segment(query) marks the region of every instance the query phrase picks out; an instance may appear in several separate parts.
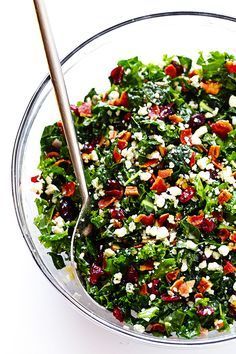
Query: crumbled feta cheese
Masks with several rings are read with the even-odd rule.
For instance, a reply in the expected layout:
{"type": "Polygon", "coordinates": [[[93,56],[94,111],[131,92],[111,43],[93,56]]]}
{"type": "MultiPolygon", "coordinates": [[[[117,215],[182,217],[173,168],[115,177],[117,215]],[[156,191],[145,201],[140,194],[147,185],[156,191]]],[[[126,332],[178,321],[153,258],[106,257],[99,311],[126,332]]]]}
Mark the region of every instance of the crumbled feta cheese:
{"type": "Polygon", "coordinates": [[[236,291],[236,281],[233,285],[233,290],[236,291]]]}
{"type": "Polygon", "coordinates": [[[143,106],[145,107],[140,107],[138,111],[138,115],[143,116],[147,115],[148,114],[147,107],[143,106]]]}
{"type": "Polygon", "coordinates": [[[127,233],[127,231],[125,227],[120,227],[122,228],[117,228],[114,232],[114,234],[118,237],[124,237],[127,233]]]}
{"type": "Polygon", "coordinates": [[[115,100],[119,98],[119,92],[117,91],[112,91],[108,94],[110,95],[108,96],[110,100],[115,100]]]}
{"type": "Polygon", "coordinates": [[[199,108],[198,107],[198,104],[195,102],[191,100],[190,102],[189,100],[189,104],[190,108],[195,109],[199,108]]]}
{"type": "Polygon", "coordinates": [[[232,123],[235,127],[236,123],[236,116],[233,116],[232,119],[232,123]]]}
{"type": "Polygon", "coordinates": [[[218,252],[214,251],[212,255],[214,259],[218,260],[220,258],[220,254],[218,252]]]}
{"type": "Polygon", "coordinates": [[[190,78],[191,84],[193,87],[198,88],[200,85],[199,79],[199,75],[195,75],[190,78]]]}
{"type": "Polygon", "coordinates": [[[91,181],[92,186],[97,190],[102,188],[103,187],[99,182],[99,180],[97,176],[96,178],[91,181]]]}
{"type": "Polygon", "coordinates": [[[169,168],[174,168],[175,166],[176,165],[172,162],[169,163],[169,168]]]}
{"type": "Polygon", "coordinates": [[[217,263],[215,262],[211,262],[213,263],[209,263],[208,266],[208,270],[211,271],[222,271],[223,269],[223,267],[217,263]]]}
{"type": "Polygon", "coordinates": [[[221,245],[218,249],[218,251],[221,255],[225,257],[226,256],[227,256],[230,251],[229,247],[226,245],[221,245]]]}
{"type": "Polygon", "coordinates": [[[157,240],[163,240],[167,237],[169,236],[169,232],[167,228],[166,227],[148,226],[147,226],[146,230],[146,234],[151,236],[156,237],[157,240]]]}
{"type": "Polygon", "coordinates": [[[222,169],[223,170],[219,172],[219,175],[222,180],[231,184],[234,184],[235,183],[235,179],[232,174],[232,171],[231,166],[226,166],[226,167],[222,169]]]}
{"type": "Polygon", "coordinates": [[[184,258],[184,260],[182,260],[181,272],[184,272],[188,270],[188,267],[187,262],[184,258]]]}
{"type": "Polygon", "coordinates": [[[204,253],[206,257],[206,258],[210,258],[213,252],[210,248],[206,247],[204,251],[204,253]]]}
{"type": "Polygon", "coordinates": [[[187,240],[186,243],[186,247],[187,249],[196,250],[197,248],[197,244],[190,240],[187,240]]]}
{"type": "Polygon", "coordinates": [[[135,324],[133,327],[134,330],[138,332],[143,333],[145,332],[145,327],[143,325],[139,324],[135,324]]]}
{"type": "Polygon", "coordinates": [[[219,112],[219,108],[217,107],[211,112],[206,112],[205,115],[206,118],[211,118],[215,117],[218,113],[219,112]]]}
{"type": "Polygon", "coordinates": [[[39,180],[38,182],[33,183],[31,188],[32,192],[37,193],[35,194],[41,195],[43,192],[43,185],[44,181],[43,180],[39,180]]]}
{"type": "Polygon", "coordinates": [[[201,159],[197,160],[197,164],[201,170],[207,169],[206,168],[209,161],[209,158],[207,157],[202,157],[204,158],[199,158],[201,159]]]}
{"type": "Polygon", "coordinates": [[[115,252],[110,248],[107,248],[106,250],[105,248],[104,255],[107,259],[108,258],[113,256],[114,254],[115,256],[115,252]]]}
{"type": "Polygon", "coordinates": [[[52,184],[48,184],[45,191],[46,194],[49,195],[53,194],[55,191],[58,191],[58,189],[56,185],[52,184]]]}
{"type": "Polygon", "coordinates": [[[229,106],[232,107],[236,107],[236,96],[232,95],[231,95],[229,99],[229,106]]]}
{"type": "Polygon", "coordinates": [[[201,179],[204,181],[208,181],[210,178],[210,172],[208,171],[204,172],[206,171],[200,171],[198,175],[200,178],[201,179]]]}
{"type": "Polygon", "coordinates": [[[54,147],[59,149],[62,145],[62,142],[58,139],[57,138],[53,140],[52,145],[54,147]]]}
{"type": "Polygon", "coordinates": [[[168,222],[172,224],[176,223],[175,222],[175,220],[174,215],[169,215],[167,219],[168,222]]]}
{"type": "Polygon", "coordinates": [[[151,173],[147,172],[141,172],[140,175],[139,174],[141,180],[144,181],[148,181],[151,177],[151,173]]]}
{"type": "Polygon", "coordinates": [[[133,135],[134,139],[136,139],[140,141],[141,141],[143,137],[142,132],[135,132],[133,135]]]}
{"type": "Polygon", "coordinates": [[[236,304],[236,295],[231,295],[230,299],[229,297],[229,302],[232,304],[236,304]]]}
{"type": "Polygon", "coordinates": [[[65,223],[64,219],[60,216],[56,217],[53,221],[53,223],[59,227],[64,227],[65,223]]]}
{"type": "Polygon", "coordinates": [[[150,294],[150,301],[154,301],[156,299],[156,295],[154,294],[150,294]]]}
{"type": "Polygon", "coordinates": [[[208,132],[208,131],[206,126],[202,126],[196,130],[192,136],[191,140],[192,144],[197,145],[201,144],[201,139],[199,138],[208,132]]]}
{"type": "Polygon", "coordinates": [[[132,165],[131,161],[127,160],[125,162],[125,166],[128,170],[129,169],[133,166],[132,165]]]}
{"type": "Polygon", "coordinates": [[[154,139],[155,140],[159,143],[163,145],[161,146],[165,146],[165,143],[161,135],[159,135],[153,134],[155,135],[151,135],[150,138],[150,139],[154,139]]]}
{"type": "Polygon", "coordinates": [[[161,156],[159,152],[157,151],[155,151],[149,154],[147,154],[147,158],[150,159],[157,159],[161,160],[161,156]]]}
{"type": "Polygon", "coordinates": [[[175,186],[171,187],[170,187],[166,190],[173,196],[177,196],[181,195],[182,191],[179,187],[175,186]]]}
{"type": "Polygon", "coordinates": [[[126,283],[126,292],[129,293],[133,293],[134,287],[135,286],[131,283],[130,282],[126,283]]]}
{"type": "Polygon", "coordinates": [[[98,161],[98,156],[96,151],[94,149],[90,154],[90,159],[93,161],[98,161]]]}
{"type": "Polygon", "coordinates": [[[207,263],[205,259],[204,261],[203,261],[199,264],[199,268],[202,269],[206,268],[207,267],[207,263]]]}
{"type": "Polygon", "coordinates": [[[132,232],[136,229],[136,226],[134,222],[132,221],[131,221],[128,228],[129,228],[129,231],[132,232]]]}
{"type": "Polygon", "coordinates": [[[159,195],[155,194],[155,199],[154,204],[158,207],[160,208],[164,207],[165,203],[165,198],[161,195],[159,195]]]}
{"type": "Polygon", "coordinates": [[[122,273],[120,272],[116,273],[115,273],[113,277],[113,283],[115,284],[119,284],[121,281],[122,277],[122,273]]]}

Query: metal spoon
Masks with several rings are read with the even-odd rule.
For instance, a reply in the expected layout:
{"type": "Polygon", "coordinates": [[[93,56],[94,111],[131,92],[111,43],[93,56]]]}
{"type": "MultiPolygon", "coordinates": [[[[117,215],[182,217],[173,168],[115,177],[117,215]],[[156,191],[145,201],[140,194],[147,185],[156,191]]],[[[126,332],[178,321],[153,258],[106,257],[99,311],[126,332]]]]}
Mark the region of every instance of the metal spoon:
{"type": "MultiPolygon", "coordinates": [[[[46,55],[51,78],[53,85],[64,129],[66,140],[68,146],[71,159],[78,185],[82,201],[82,205],[71,240],[71,259],[72,265],[76,268],[74,260],[74,243],[77,234],[85,234],[88,230],[88,226],[86,223],[87,218],[90,208],[90,200],[86,183],[81,155],[75,130],[70,108],[70,105],[61,66],[54,40],[49,23],[48,17],[46,11],[43,0],[34,0],[34,4],[46,55]]],[[[75,272],[76,276],[77,272],[75,272]]]]}

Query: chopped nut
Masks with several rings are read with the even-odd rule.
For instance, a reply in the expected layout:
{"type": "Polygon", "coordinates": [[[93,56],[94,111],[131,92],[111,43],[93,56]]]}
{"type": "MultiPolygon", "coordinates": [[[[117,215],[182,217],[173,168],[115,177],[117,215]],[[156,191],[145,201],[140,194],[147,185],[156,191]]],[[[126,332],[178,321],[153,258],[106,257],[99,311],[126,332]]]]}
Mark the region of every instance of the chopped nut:
{"type": "Polygon", "coordinates": [[[125,189],[125,195],[128,196],[139,196],[139,192],[137,187],[135,186],[127,186],[125,189]]]}

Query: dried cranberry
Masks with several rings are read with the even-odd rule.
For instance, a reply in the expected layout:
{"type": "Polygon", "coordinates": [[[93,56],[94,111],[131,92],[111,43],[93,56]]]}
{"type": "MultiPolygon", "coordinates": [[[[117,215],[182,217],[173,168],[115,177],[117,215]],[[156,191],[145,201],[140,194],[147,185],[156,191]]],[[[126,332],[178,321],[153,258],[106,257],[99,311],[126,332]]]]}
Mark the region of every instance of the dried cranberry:
{"type": "Polygon", "coordinates": [[[122,197],[123,193],[123,191],[121,190],[114,189],[112,190],[105,191],[105,195],[107,196],[111,196],[115,197],[119,199],[122,197]]]}
{"type": "Polygon", "coordinates": [[[156,323],[148,325],[147,330],[149,332],[156,332],[165,333],[166,331],[165,325],[160,323],[156,323]]]}
{"type": "Polygon", "coordinates": [[[162,300],[166,302],[176,302],[181,300],[181,297],[177,295],[169,296],[171,295],[166,294],[162,294],[161,297],[162,300]]]}
{"type": "Polygon", "coordinates": [[[215,169],[211,169],[209,170],[211,179],[217,179],[218,175],[218,171],[215,169]]]}
{"type": "Polygon", "coordinates": [[[164,106],[160,106],[159,108],[160,110],[159,118],[162,119],[163,119],[174,113],[173,108],[173,103],[171,103],[164,106]]]}
{"type": "Polygon", "coordinates": [[[31,182],[36,183],[37,183],[39,179],[39,175],[31,177],[31,182]]]}
{"type": "Polygon", "coordinates": [[[134,266],[131,265],[128,269],[126,274],[126,278],[127,282],[136,283],[138,282],[138,277],[139,279],[138,272],[134,267],[134,266]]]}
{"type": "Polygon", "coordinates": [[[125,216],[124,211],[121,209],[111,209],[110,214],[111,212],[111,217],[114,219],[123,220],[125,216]]]}
{"type": "Polygon", "coordinates": [[[93,285],[97,284],[97,283],[99,279],[104,273],[101,267],[95,264],[92,264],[91,268],[90,269],[90,283],[93,285]]]}
{"type": "Polygon", "coordinates": [[[65,197],[70,197],[74,195],[76,187],[76,186],[75,182],[69,182],[65,183],[62,187],[62,195],[67,196],[65,197]]]}
{"type": "Polygon", "coordinates": [[[183,66],[177,62],[176,61],[172,61],[171,64],[175,67],[177,76],[180,76],[183,72],[183,66]]]}
{"type": "Polygon", "coordinates": [[[118,181],[109,179],[107,183],[108,184],[106,189],[109,190],[120,190],[122,187],[120,183],[118,181]]]}
{"type": "Polygon", "coordinates": [[[88,153],[88,154],[92,152],[97,144],[99,143],[100,138],[95,138],[90,142],[86,142],[83,146],[83,152],[88,153]]]}
{"type": "Polygon", "coordinates": [[[158,295],[159,294],[158,287],[159,283],[160,285],[160,280],[156,279],[153,279],[151,282],[151,287],[148,286],[148,291],[151,295],[152,294],[158,295]]]}
{"type": "Polygon", "coordinates": [[[124,68],[122,66],[118,66],[112,70],[110,74],[110,78],[113,83],[116,84],[120,84],[122,81],[124,72],[124,68]]]}
{"type": "Polygon", "coordinates": [[[79,113],[78,108],[76,105],[71,105],[70,108],[73,113],[77,116],[79,117],[79,113]]]}
{"type": "Polygon", "coordinates": [[[192,199],[195,194],[195,188],[194,188],[190,186],[190,187],[185,188],[182,192],[182,193],[179,198],[180,202],[184,204],[188,202],[192,199]]]}
{"type": "Polygon", "coordinates": [[[208,306],[198,306],[196,309],[197,316],[198,315],[203,317],[208,316],[209,316],[213,314],[214,314],[214,309],[212,307],[208,306]]]}
{"type": "Polygon", "coordinates": [[[198,114],[194,114],[190,119],[188,123],[190,127],[191,127],[193,131],[205,124],[206,118],[205,120],[205,115],[201,113],[196,113],[198,114]]]}
{"type": "Polygon", "coordinates": [[[129,122],[131,120],[132,116],[131,112],[127,112],[124,116],[123,118],[125,122],[129,122]]]}
{"type": "Polygon", "coordinates": [[[121,322],[125,321],[124,320],[124,316],[122,311],[119,307],[115,307],[113,310],[113,316],[118,320],[121,322]]]}
{"type": "Polygon", "coordinates": [[[204,218],[200,226],[201,230],[206,233],[210,233],[211,232],[215,229],[216,225],[215,225],[214,221],[213,221],[210,219],[208,219],[204,218]]]}
{"type": "Polygon", "coordinates": [[[76,216],[76,210],[74,202],[69,198],[67,197],[65,197],[61,199],[60,206],[60,211],[59,211],[62,218],[67,221],[73,220],[76,216]]]}

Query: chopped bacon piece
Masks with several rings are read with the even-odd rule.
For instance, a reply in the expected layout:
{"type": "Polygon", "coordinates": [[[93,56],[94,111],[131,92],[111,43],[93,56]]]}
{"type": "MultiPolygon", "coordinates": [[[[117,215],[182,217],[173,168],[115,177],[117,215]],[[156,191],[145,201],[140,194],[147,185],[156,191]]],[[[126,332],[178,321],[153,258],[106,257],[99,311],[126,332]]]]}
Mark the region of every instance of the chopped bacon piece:
{"type": "Polygon", "coordinates": [[[235,273],[236,269],[236,268],[230,261],[226,261],[224,266],[223,268],[224,274],[228,274],[235,273]]]}
{"type": "Polygon", "coordinates": [[[210,289],[211,289],[212,285],[213,285],[209,280],[204,277],[202,277],[198,285],[197,286],[198,291],[203,294],[210,289]]]}
{"type": "Polygon", "coordinates": [[[177,114],[172,114],[174,115],[171,115],[168,117],[171,122],[175,123],[179,123],[184,121],[185,120],[181,117],[176,115],[177,114]]]}
{"type": "Polygon", "coordinates": [[[170,288],[171,291],[174,292],[178,292],[179,288],[184,282],[185,277],[182,276],[182,277],[175,281],[170,288]]]}
{"type": "Polygon", "coordinates": [[[209,81],[205,82],[201,82],[200,84],[201,88],[205,90],[205,92],[209,94],[216,95],[219,93],[221,86],[221,84],[217,82],[209,81]]]}
{"type": "Polygon", "coordinates": [[[114,197],[112,196],[108,196],[106,197],[105,197],[99,200],[98,205],[99,209],[103,209],[111,205],[116,201],[118,200],[114,197]]]}
{"type": "Polygon", "coordinates": [[[181,129],[180,136],[180,140],[182,144],[187,145],[185,144],[190,144],[191,142],[192,133],[192,129],[190,128],[182,130],[181,129]]]}
{"type": "Polygon", "coordinates": [[[55,151],[50,151],[52,152],[47,153],[46,157],[49,158],[55,158],[60,156],[60,154],[59,153],[55,151]]]}
{"type": "Polygon", "coordinates": [[[216,161],[212,160],[213,165],[217,168],[222,170],[223,169],[223,165],[220,163],[216,161]]]}
{"type": "Polygon", "coordinates": [[[194,196],[196,191],[195,192],[195,188],[194,188],[190,186],[186,188],[182,191],[182,193],[179,197],[180,202],[184,204],[190,201],[194,196]]]}
{"type": "Polygon", "coordinates": [[[187,221],[194,226],[198,227],[199,226],[202,224],[204,218],[204,214],[199,214],[201,215],[195,215],[189,216],[187,217],[187,221]]]}
{"type": "Polygon", "coordinates": [[[171,169],[167,169],[163,170],[158,170],[158,176],[164,179],[171,176],[173,174],[173,170],[171,169]]]}
{"type": "Polygon", "coordinates": [[[148,114],[149,118],[154,119],[152,118],[156,118],[158,117],[160,113],[160,109],[158,105],[152,105],[152,107],[150,109],[148,114]]]}
{"type": "Polygon", "coordinates": [[[161,155],[163,158],[167,153],[167,148],[161,145],[159,145],[158,148],[161,155]]]}
{"type": "Polygon", "coordinates": [[[179,274],[180,270],[178,269],[175,270],[170,272],[169,271],[166,275],[166,280],[170,283],[175,280],[176,280],[179,274]]]}
{"type": "Polygon", "coordinates": [[[141,214],[137,216],[134,221],[136,222],[140,222],[144,225],[147,226],[151,226],[153,225],[155,221],[155,217],[154,214],[147,215],[143,214],[141,214]]]}
{"type": "Polygon", "coordinates": [[[125,321],[124,320],[124,316],[122,311],[119,307],[115,307],[113,310],[113,316],[118,320],[121,322],[125,321]]]}
{"type": "Polygon", "coordinates": [[[98,284],[96,283],[98,282],[100,278],[104,273],[101,267],[97,265],[95,263],[93,264],[92,265],[90,269],[90,276],[89,280],[92,285],[98,284]]]}
{"type": "Polygon", "coordinates": [[[126,112],[123,118],[125,122],[129,122],[131,120],[132,116],[131,112],[127,112],[127,114],[126,112]]]}
{"type": "Polygon", "coordinates": [[[91,104],[92,103],[86,102],[82,103],[78,108],[78,112],[81,117],[92,117],[91,104]]]}
{"type": "Polygon", "coordinates": [[[70,165],[71,163],[71,161],[69,160],[61,159],[57,161],[53,164],[56,166],[59,166],[64,163],[70,165]]]}
{"type": "Polygon", "coordinates": [[[150,271],[154,269],[153,261],[147,261],[147,262],[139,266],[140,271],[150,271]]]}
{"type": "Polygon", "coordinates": [[[223,120],[220,120],[215,123],[211,124],[211,126],[212,132],[219,136],[222,139],[226,139],[228,135],[229,132],[233,130],[233,128],[231,124],[227,121],[223,120]]]}
{"type": "Polygon", "coordinates": [[[126,131],[126,132],[123,133],[120,137],[120,139],[122,139],[128,142],[131,138],[131,132],[126,131]]]}
{"type": "Polygon", "coordinates": [[[166,214],[162,214],[159,218],[158,221],[158,225],[161,226],[163,226],[165,222],[166,222],[169,216],[169,213],[164,213],[166,214]]]}
{"type": "Polygon", "coordinates": [[[165,325],[161,323],[156,323],[148,325],[147,330],[149,332],[156,332],[165,333],[166,331],[165,325]]]}
{"type": "Polygon", "coordinates": [[[139,292],[140,295],[148,295],[147,286],[147,284],[145,283],[141,285],[139,292]]]}
{"type": "Polygon", "coordinates": [[[68,197],[70,197],[74,195],[75,193],[76,186],[75,182],[69,182],[65,183],[62,187],[62,195],[68,197]]]}
{"type": "Polygon", "coordinates": [[[120,97],[115,100],[114,99],[113,105],[116,106],[121,106],[128,107],[128,93],[124,91],[124,92],[121,93],[120,97]]]}
{"type": "Polygon", "coordinates": [[[112,70],[110,74],[110,78],[113,84],[114,83],[116,85],[121,83],[123,78],[124,72],[124,68],[122,66],[118,66],[112,70]]]}
{"type": "Polygon", "coordinates": [[[196,161],[196,153],[194,152],[192,152],[190,159],[189,166],[192,168],[196,161]]]}
{"type": "Polygon", "coordinates": [[[177,212],[175,216],[176,221],[180,221],[182,218],[182,217],[181,213],[177,212]]]}
{"type": "Polygon", "coordinates": [[[36,176],[31,177],[31,182],[33,183],[37,183],[39,180],[40,176],[38,175],[36,176]]]}
{"type": "Polygon", "coordinates": [[[155,180],[150,189],[153,190],[154,190],[159,194],[166,191],[167,190],[167,186],[163,178],[162,178],[158,176],[155,180]]]}
{"type": "Polygon", "coordinates": [[[218,200],[219,204],[223,205],[223,204],[228,202],[232,197],[232,194],[228,191],[223,189],[222,191],[221,189],[220,195],[219,193],[218,200]]]}
{"type": "Polygon", "coordinates": [[[216,160],[219,157],[220,153],[220,146],[216,146],[218,145],[214,146],[210,146],[210,148],[208,152],[208,156],[212,158],[212,160],[216,160]]]}
{"type": "Polygon", "coordinates": [[[119,163],[121,161],[122,157],[122,156],[118,151],[116,147],[115,147],[113,151],[113,161],[114,159],[115,163],[119,163]]]}
{"type": "Polygon", "coordinates": [[[226,62],[225,66],[227,71],[229,72],[227,73],[234,74],[236,73],[236,62],[234,62],[230,61],[226,62]]]}
{"type": "Polygon", "coordinates": [[[203,298],[203,294],[201,293],[196,293],[194,296],[195,299],[199,298],[203,298]]]}
{"type": "Polygon", "coordinates": [[[158,159],[153,159],[149,160],[143,164],[139,166],[142,168],[144,168],[157,165],[159,161],[158,159]]]}
{"type": "Polygon", "coordinates": [[[134,196],[139,196],[139,192],[137,187],[135,186],[127,186],[125,189],[125,195],[127,196],[136,197],[134,196]]]}
{"type": "Polygon", "coordinates": [[[220,229],[217,235],[219,236],[222,242],[227,241],[225,240],[229,239],[230,235],[230,231],[228,229],[224,228],[222,229],[220,229]]]}
{"type": "Polygon", "coordinates": [[[120,150],[122,150],[126,148],[128,144],[128,142],[126,140],[122,139],[118,139],[118,141],[117,145],[120,150]]]}

